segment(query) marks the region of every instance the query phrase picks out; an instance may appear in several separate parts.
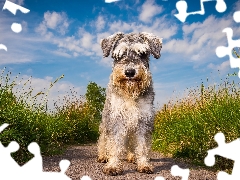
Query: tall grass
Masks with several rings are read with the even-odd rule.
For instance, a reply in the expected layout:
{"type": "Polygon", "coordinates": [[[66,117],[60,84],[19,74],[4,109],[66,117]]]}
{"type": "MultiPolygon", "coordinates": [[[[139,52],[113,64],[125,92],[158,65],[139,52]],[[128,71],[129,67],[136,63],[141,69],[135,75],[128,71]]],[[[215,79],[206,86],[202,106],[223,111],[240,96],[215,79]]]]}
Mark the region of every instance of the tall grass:
{"type": "Polygon", "coordinates": [[[63,103],[59,104],[60,100],[55,102],[55,111],[49,112],[46,106],[48,100],[47,96],[52,86],[64,77],[62,76],[49,85],[49,89],[44,92],[39,92],[36,94],[32,94],[33,88],[28,84],[31,84],[31,78],[25,82],[20,81],[23,85],[19,90],[17,84],[18,76],[13,79],[11,77],[11,72],[5,72],[4,68],[1,73],[0,82],[1,85],[0,90],[0,124],[6,123],[10,124],[0,135],[0,141],[6,147],[11,141],[15,141],[19,143],[20,149],[12,155],[19,164],[23,164],[31,158],[32,156],[27,149],[27,146],[32,142],[37,142],[41,149],[42,155],[50,155],[59,153],[69,144],[83,143],[96,141],[98,134],[98,126],[100,121],[92,118],[92,112],[89,111],[89,104],[83,96],[77,95],[73,89],[70,94],[66,95],[62,101],[63,103]],[[16,92],[13,92],[15,88],[16,92]],[[21,95],[17,92],[21,92],[21,95]]]}
{"type": "MultiPolygon", "coordinates": [[[[27,147],[31,142],[37,142],[40,146],[43,155],[51,155],[62,152],[67,145],[72,144],[92,142],[96,142],[98,135],[98,129],[101,118],[101,113],[105,99],[105,89],[100,87],[95,83],[89,83],[86,95],[84,96],[78,95],[72,88],[70,93],[63,98],[54,102],[55,107],[55,111],[49,112],[46,106],[48,102],[48,92],[63,76],[56,79],[45,92],[40,92],[33,94],[34,88],[28,85],[31,84],[31,79],[24,82],[20,80],[23,85],[19,91],[18,76],[12,79],[11,72],[5,72],[5,68],[0,75],[0,124],[6,123],[11,124],[4,131],[0,133],[0,141],[6,146],[12,141],[17,141],[21,149],[12,155],[19,164],[23,164],[33,156],[28,152],[27,147]]],[[[238,84],[227,78],[218,85],[209,85],[207,86],[202,83],[199,88],[190,89],[187,97],[175,101],[171,101],[156,113],[153,137],[153,149],[170,156],[175,157],[187,158],[194,162],[202,165],[209,149],[215,148],[217,144],[214,140],[214,135],[219,132],[223,132],[227,142],[234,140],[240,136],[240,89],[238,84]]],[[[218,157],[217,165],[224,169],[229,168],[233,162],[218,157]]]]}
{"type": "MultiPolygon", "coordinates": [[[[191,88],[187,97],[170,102],[157,112],[155,120],[155,129],[153,135],[153,149],[162,152],[167,155],[175,157],[187,158],[198,164],[204,165],[204,159],[207,154],[207,150],[214,148],[218,146],[214,139],[214,135],[219,132],[224,133],[227,142],[237,139],[240,135],[240,90],[239,85],[227,78],[223,82],[223,79],[219,85],[213,85],[205,86],[203,84],[198,88],[192,89],[191,88]]],[[[218,157],[217,166],[223,168],[223,169],[228,168],[232,165],[232,162],[218,157]]]]}

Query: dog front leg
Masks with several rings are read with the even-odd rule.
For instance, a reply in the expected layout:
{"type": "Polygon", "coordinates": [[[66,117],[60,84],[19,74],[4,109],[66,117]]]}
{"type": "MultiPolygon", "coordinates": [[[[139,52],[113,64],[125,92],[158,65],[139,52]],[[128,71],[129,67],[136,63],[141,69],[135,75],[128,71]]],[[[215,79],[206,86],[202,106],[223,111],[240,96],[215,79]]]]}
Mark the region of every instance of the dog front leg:
{"type": "Polygon", "coordinates": [[[138,172],[150,174],[153,173],[153,168],[149,161],[149,156],[151,145],[151,133],[143,132],[139,130],[139,132],[137,132],[136,141],[137,146],[135,152],[136,155],[137,169],[138,172]]]}
{"type": "Polygon", "coordinates": [[[100,135],[97,146],[98,146],[98,157],[97,161],[101,163],[106,163],[108,159],[107,159],[106,144],[106,132],[101,129],[100,130],[100,135]]]}
{"type": "Polygon", "coordinates": [[[120,158],[122,154],[124,146],[124,137],[121,133],[117,132],[117,134],[112,134],[107,136],[106,141],[106,146],[108,157],[108,161],[106,165],[104,167],[103,172],[106,174],[111,175],[113,176],[118,175],[123,173],[123,167],[120,158]]]}
{"type": "Polygon", "coordinates": [[[135,154],[135,149],[136,147],[135,142],[135,138],[134,133],[129,133],[131,134],[128,134],[126,143],[127,151],[127,161],[130,163],[136,163],[135,154]]]}

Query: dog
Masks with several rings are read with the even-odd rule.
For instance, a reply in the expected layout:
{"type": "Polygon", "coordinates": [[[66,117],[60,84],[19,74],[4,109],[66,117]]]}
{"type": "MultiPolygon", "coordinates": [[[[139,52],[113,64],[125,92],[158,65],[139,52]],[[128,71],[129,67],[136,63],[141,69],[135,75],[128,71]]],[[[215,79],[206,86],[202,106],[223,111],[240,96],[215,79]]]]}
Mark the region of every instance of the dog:
{"type": "Polygon", "coordinates": [[[106,91],[106,99],[102,115],[102,120],[99,127],[100,136],[98,140],[98,157],[97,162],[106,163],[103,169],[103,172],[108,175],[119,175],[123,173],[123,166],[121,162],[124,152],[127,152],[127,162],[137,163],[137,171],[144,173],[153,173],[153,167],[150,163],[149,154],[151,146],[151,138],[153,129],[154,117],[154,109],[153,105],[154,97],[153,85],[151,73],[149,69],[150,53],[157,59],[161,56],[160,52],[162,47],[162,39],[150,33],[143,32],[141,33],[133,33],[125,34],[121,32],[118,32],[106,38],[101,40],[101,46],[104,57],[108,57],[111,51],[112,52],[113,64],[112,71],[106,91]]]}

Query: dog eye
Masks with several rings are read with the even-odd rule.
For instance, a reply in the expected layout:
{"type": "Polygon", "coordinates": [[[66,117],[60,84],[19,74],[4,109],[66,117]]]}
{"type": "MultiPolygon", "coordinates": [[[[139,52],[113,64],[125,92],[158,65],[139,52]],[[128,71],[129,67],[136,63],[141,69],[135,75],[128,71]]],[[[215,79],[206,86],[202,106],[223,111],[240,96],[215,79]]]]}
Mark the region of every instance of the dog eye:
{"type": "Polygon", "coordinates": [[[144,52],[140,54],[140,58],[142,59],[146,59],[148,57],[148,53],[144,52]]]}
{"type": "Polygon", "coordinates": [[[125,51],[121,56],[120,58],[124,58],[127,57],[127,53],[125,51]]]}

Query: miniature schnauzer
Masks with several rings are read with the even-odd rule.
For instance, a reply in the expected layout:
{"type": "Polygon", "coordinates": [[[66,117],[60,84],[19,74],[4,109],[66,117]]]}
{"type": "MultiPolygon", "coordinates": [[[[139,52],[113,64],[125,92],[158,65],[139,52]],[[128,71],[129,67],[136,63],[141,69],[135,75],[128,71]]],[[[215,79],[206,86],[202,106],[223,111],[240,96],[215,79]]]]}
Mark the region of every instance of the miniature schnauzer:
{"type": "Polygon", "coordinates": [[[110,175],[117,175],[123,173],[123,167],[121,161],[125,151],[127,153],[127,162],[137,163],[137,171],[145,173],[153,173],[153,168],[149,161],[149,154],[151,146],[151,137],[153,129],[154,117],[154,110],[153,106],[154,96],[152,77],[149,68],[150,53],[157,59],[161,57],[160,53],[162,46],[162,39],[150,33],[145,33],[147,32],[124,34],[119,32],[101,40],[101,49],[102,47],[104,57],[108,57],[111,51],[112,52],[113,64],[112,72],[106,93],[106,99],[102,115],[102,121],[99,128],[100,135],[98,142],[98,162],[107,162],[103,170],[104,173],[110,175]]]}

